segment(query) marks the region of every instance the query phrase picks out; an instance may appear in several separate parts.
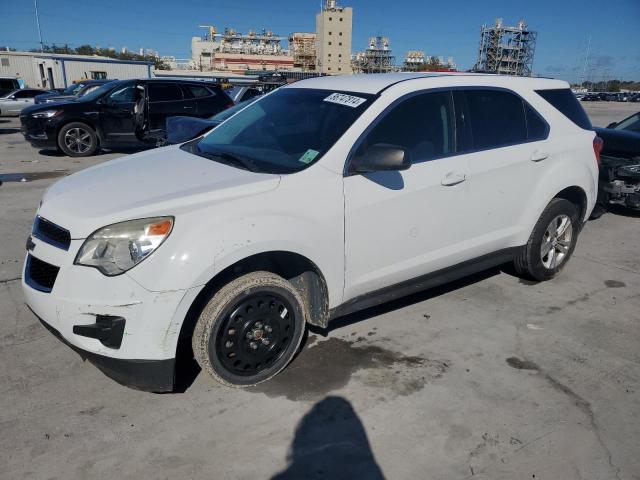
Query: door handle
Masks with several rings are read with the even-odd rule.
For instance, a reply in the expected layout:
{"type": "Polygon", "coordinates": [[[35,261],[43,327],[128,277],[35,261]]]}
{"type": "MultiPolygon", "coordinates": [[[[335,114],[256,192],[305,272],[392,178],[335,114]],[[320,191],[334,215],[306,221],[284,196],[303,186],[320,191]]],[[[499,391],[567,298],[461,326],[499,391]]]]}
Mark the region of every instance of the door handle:
{"type": "Polygon", "coordinates": [[[534,151],[532,155],[531,156],[531,161],[538,162],[546,159],[547,157],[548,159],[548,154],[544,152],[534,151]]]}
{"type": "Polygon", "coordinates": [[[467,179],[466,174],[458,172],[448,172],[442,180],[441,183],[444,186],[453,186],[463,182],[467,179]]]}

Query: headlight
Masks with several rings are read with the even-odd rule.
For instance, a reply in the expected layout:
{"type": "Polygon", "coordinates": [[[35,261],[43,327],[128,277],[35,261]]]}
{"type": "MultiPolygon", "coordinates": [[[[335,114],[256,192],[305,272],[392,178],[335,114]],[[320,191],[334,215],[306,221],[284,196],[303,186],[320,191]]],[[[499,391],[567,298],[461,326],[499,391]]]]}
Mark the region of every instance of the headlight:
{"type": "Polygon", "coordinates": [[[44,110],[46,111],[41,111],[33,113],[30,115],[34,118],[51,118],[63,112],[60,110],[44,110]]]}
{"type": "Polygon", "coordinates": [[[173,217],[157,217],[128,221],[107,226],[96,231],[87,238],[77,254],[74,264],[94,267],[100,270],[104,275],[113,276],[126,272],[145,259],[162,244],[172,231],[174,221],[173,217]]]}

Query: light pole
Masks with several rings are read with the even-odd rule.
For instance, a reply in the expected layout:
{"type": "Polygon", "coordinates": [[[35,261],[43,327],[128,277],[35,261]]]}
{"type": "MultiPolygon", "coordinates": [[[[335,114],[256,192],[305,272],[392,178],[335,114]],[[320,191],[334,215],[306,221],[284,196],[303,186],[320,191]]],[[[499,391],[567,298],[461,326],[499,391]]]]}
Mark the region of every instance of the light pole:
{"type": "Polygon", "coordinates": [[[38,11],[37,0],[34,0],[35,12],[36,19],[39,37],[41,49],[41,53],[42,52],[44,51],[44,47],[41,30],[39,19],[38,11]]]}

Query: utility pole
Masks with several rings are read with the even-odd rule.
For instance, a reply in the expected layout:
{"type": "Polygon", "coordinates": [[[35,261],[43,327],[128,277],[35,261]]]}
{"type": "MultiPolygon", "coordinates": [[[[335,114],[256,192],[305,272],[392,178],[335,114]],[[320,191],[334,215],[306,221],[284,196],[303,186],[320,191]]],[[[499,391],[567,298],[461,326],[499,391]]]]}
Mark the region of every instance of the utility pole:
{"type": "Polygon", "coordinates": [[[37,0],[34,0],[35,12],[36,19],[39,37],[41,49],[41,52],[45,51],[44,50],[44,46],[40,24],[38,11],[37,0]]]}
{"type": "Polygon", "coordinates": [[[591,35],[589,35],[588,41],[585,58],[584,62],[582,80],[582,85],[586,81],[587,67],[588,69],[589,63],[590,50],[591,40],[591,35]]]}

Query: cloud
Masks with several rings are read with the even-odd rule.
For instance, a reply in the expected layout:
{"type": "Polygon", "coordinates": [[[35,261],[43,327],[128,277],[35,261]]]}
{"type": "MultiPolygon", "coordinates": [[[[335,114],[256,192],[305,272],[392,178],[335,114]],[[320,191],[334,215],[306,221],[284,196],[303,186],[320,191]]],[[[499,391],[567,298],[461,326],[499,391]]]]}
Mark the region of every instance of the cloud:
{"type": "Polygon", "coordinates": [[[590,57],[590,62],[589,62],[592,67],[601,68],[613,67],[616,63],[616,59],[610,55],[595,55],[590,57]]]}
{"type": "Polygon", "coordinates": [[[552,73],[570,73],[574,72],[579,71],[579,67],[570,67],[566,65],[549,65],[545,67],[545,71],[552,73]]]}

